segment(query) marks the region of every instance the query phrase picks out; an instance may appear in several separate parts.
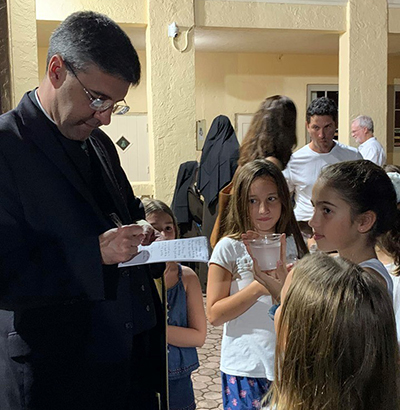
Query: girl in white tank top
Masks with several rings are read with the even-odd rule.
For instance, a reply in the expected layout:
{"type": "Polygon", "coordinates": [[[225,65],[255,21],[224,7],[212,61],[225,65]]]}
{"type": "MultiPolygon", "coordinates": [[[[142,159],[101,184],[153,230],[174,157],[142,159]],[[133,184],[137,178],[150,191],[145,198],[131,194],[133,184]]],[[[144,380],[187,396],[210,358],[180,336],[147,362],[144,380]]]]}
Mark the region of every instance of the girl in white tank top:
{"type": "Polygon", "coordinates": [[[375,245],[378,238],[384,235],[394,251],[394,257],[397,262],[400,258],[400,212],[397,208],[396,192],[390,179],[382,168],[367,160],[359,160],[333,164],[324,168],[313,188],[312,201],[314,208],[314,214],[309,223],[313,230],[315,240],[320,250],[325,251],[338,251],[340,256],[349,260],[376,274],[387,287],[390,293],[393,294],[393,282],[385,267],[377,258],[375,250],[375,245]]]}

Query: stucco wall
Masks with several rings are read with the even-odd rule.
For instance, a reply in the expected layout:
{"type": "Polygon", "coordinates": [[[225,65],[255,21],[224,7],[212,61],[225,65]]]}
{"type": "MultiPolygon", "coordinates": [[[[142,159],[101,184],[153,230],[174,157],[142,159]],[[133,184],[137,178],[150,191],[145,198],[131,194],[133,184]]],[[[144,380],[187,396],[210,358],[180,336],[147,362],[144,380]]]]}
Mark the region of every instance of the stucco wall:
{"type": "Polygon", "coordinates": [[[206,119],[207,129],[209,128],[213,119],[220,114],[226,114],[234,125],[234,113],[254,113],[263,99],[274,94],[282,94],[292,98],[296,105],[298,113],[297,127],[299,146],[305,145],[305,116],[307,101],[307,84],[338,84],[338,57],[330,55],[281,55],[241,53],[196,53],[196,113],[198,119],[206,119]]]}
{"type": "Polygon", "coordinates": [[[306,5],[292,4],[278,4],[279,0],[274,4],[268,4],[261,2],[238,2],[215,0],[196,0],[196,22],[197,26],[218,27],[265,28],[292,29],[317,30],[346,31],[346,7],[342,5],[321,5],[311,4],[306,5]]]}
{"type": "Polygon", "coordinates": [[[112,1],[86,0],[72,0],[55,2],[52,0],[36,0],[36,16],[38,20],[49,20],[62,21],[69,15],[74,12],[84,10],[94,10],[107,15],[111,18],[119,23],[125,23],[143,25],[147,24],[146,0],[116,0],[112,1]]]}
{"type": "Polygon", "coordinates": [[[11,71],[11,97],[12,107],[16,106],[26,91],[38,86],[38,80],[37,61],[36,56],[37,52],[35,14],[35,0],[10,0],[7,2],[8,22],[8,34],[10,43],[9,52],[9,56],[11,71]]]}

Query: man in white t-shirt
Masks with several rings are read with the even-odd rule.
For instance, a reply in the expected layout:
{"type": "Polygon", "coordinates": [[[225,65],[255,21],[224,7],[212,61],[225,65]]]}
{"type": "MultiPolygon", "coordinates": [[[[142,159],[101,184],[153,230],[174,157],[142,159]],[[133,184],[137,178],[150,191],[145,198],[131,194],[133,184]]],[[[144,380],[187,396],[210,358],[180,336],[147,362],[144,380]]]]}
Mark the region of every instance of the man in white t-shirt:
{"type": "Polygon", "coordinates": [[[358,149],[364,159],[367,159],[371,161],[380,166],[384,165],[386,161],[386,155],[384,150],[382,146],[379,142],[374,136],[374,126],[372,118],[368,116],[360,115],[352,122],[351,129],[352,136],[358,144],[360,144],[358,149]]]}
{"type": "Polygon", "coordinates": [[[362,156],[358,153],[356,149],[352,148],[333,140],[337,126],[338,111],[335,102],[325,97],[321,97],[312,101],[307,110],[306,117],[306,127],[312,141],[300,149],[293,154],[286,168],[283,172],[288,184],[290,192],[294,194],[295,203],[296,203],[294,211],[297,220],[303,233],[311,235],[312,231],[308,224],[313,214],[313,207],[311,203],[312,188],[318,177],[322,168],[326,165],[344,161],[362,159],[362,156]]]}

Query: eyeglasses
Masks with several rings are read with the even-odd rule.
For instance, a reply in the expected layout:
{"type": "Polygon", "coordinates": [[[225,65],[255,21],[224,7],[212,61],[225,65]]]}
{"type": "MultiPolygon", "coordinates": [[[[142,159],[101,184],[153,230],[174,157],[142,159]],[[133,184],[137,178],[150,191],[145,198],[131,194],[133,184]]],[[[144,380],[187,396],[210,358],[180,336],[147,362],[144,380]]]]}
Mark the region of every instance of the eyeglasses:
{"type": "Polygon", "coordinates": [[[130,108],[123,99],[124,104],[115,103],[109,99],[103,99],[99,97],[95,97],[88,91],[80,80],[72,67],[68,62],[64,60],[65,64],[67,67],[78,81],[91,102],[89,106],[92,110],[100,112],[104,112],[112,107],[112,114],[117,115],[123,115],[127,113],[130,109],[130,108]]]}

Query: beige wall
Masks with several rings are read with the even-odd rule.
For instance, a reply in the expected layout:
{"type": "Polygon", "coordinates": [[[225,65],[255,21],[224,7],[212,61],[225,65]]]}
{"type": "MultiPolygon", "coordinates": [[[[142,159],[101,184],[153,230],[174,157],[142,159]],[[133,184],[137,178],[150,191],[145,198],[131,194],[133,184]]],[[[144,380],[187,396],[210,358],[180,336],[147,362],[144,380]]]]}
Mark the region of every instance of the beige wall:
{"type": "MultiPolygon", "coordinates": [[[[293,99],[298,111],[298,130],[299,147],[305,144],[305,129],[304,125],[308,84],[338,84],[338,57],[331,55],[280,55],[256,53],[203,53],[198,52],[195,57],[196,81],[196,119],[206,119],[207,131],[213,119],[220,114],[226,114],[231,120],[234,126],[235,113],[254,113],[263,99],[274,94],[281,94],[286,95],[293,99]]],[[[146,55],[144,50],[137,50],[142,66],[142,80],[138,87],[130,90],[126,99],[133,112],[147,112],[146,77],[146,55]]],[[[47,48],[38,48],[39,64],[39,78],[44,77],[47,48]]],[[[393,68],[400,79],[400,65],[393,64],[393,68]]],[[[186,158],[190,160],[195,158],[186,158]]]]}
{"type": "Polygon", "coordinates": [[[234,113],[254,113],[263,99],[274,94],[282,94],[292,98],[296,105],[298,112],[298,123],[297,127],[299,146],[305,145],[305,120],[307,89],[307,84],[338,84],[338,57],[333,55],[279,55],[255,53],[196,53],[196,109],[197,119],[206,119],[206,125],[208,130],[213,119],[220,114],[228,115],[234,125],[234,113]]]}
{"type": "Polygon", "coordinates": [[[275,2],[249,1],[203,0],[195,0],[196,14],[196,24],[200,26],[218,27],[286,29],[315,30],[344,31],[346,28],[346,7],[342,5],[292,4],[287,4],[281,3],[277,0],[275,2]]]}
{"type": "MultiPolygon", "coordinates": [[[[198,52],[195,57],[196,81],[196,119],[206,119],[206,125],[208,130],[214,118],[220,114],[226,114],[235,125],[235,113],[254,113],[263,99],[273,94],[285,94],[294,100],[298,111],[298,118],[297,127],[299,147],[305,144],[306,138],[304,125],[308,84],[338,84],[338,56],[330,55],[280,55],[256,53],[204,53],[198,52]]],[[[126,100],[132,111],[143,113],[147,112],[146,75],[146,54],[144,50],[137,50],[142,66],[142,80],[138,87],[129,91],[126,100]]],[[[400,83],[400,56],[393,56],[389,58],[388,73],[388,84],[400,83]]],[[[39,74],[40,79],[44,77],[47,48],[38,48],[39,74]]],[[[389,158],[395,163],[400,164],[400,150],[393,151],[388,147],[389,158]]],[[[199,159],[199,152],[196,158],[187,158],[187,160],[199,159]]],[[[173,167],[177,169],[179,165],[174,163],[173,167]]]]}
{"type": "Polygon", "coordinates": [[[36,55],[37,53],[36,32],[35,11],[35,0],[7,0],[7,7],[3,7],[1,13],[7,13],[8,19],[8,38],[10,43],[8,48],[10,68],[11,107],[15,107],[27,90],[34,88],[38,82],[38,71],[36,55]]]}
{"type": "Polygon", "coordinates": [[[52,0],[36,0],[36,15],[38,20],[49,20],[62,21],[69,15],[74,12],[84,10],[93,10],[107,15],[111,18],[119,23],[126,23],[144,25],[147,23],[146,7],[146,0],[116,0],[112,1],[92,0],[72,0],[56,2],[52,0]]]}

